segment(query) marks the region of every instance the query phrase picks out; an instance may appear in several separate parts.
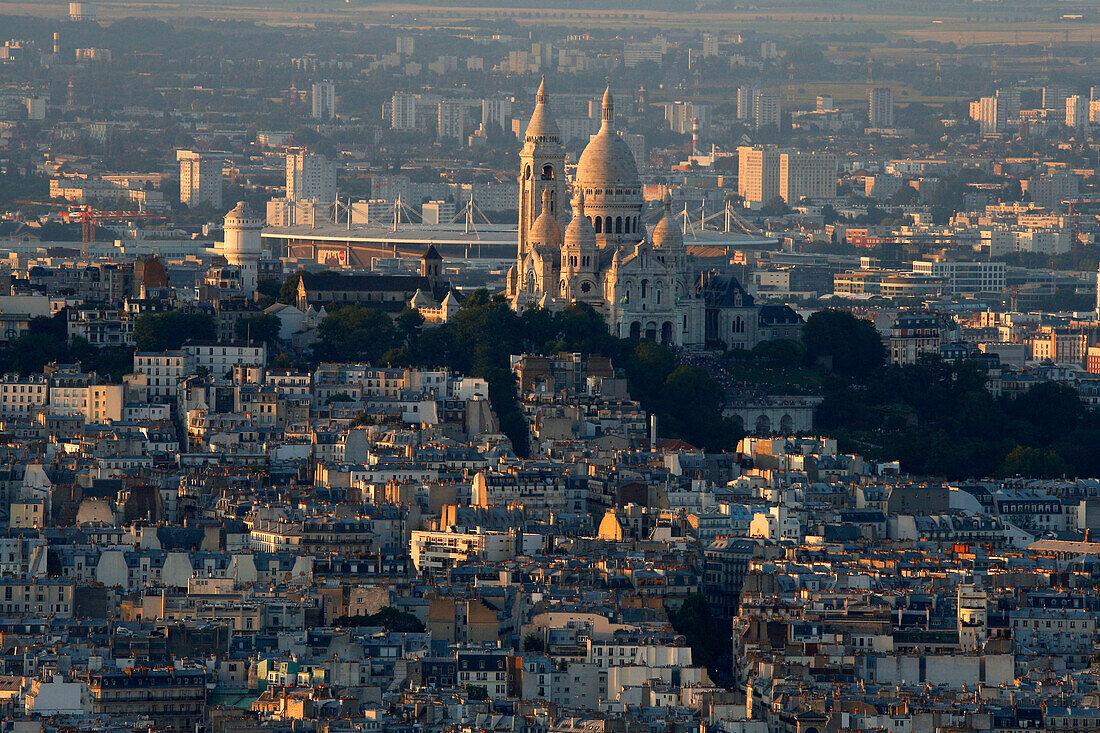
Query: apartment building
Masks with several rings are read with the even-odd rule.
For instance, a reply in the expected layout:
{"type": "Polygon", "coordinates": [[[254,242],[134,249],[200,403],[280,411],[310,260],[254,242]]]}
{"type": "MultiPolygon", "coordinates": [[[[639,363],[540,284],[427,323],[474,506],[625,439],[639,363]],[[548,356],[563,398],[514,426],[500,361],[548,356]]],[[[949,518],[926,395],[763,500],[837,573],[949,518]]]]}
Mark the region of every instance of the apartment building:
{"type": "Polygon", "coordinates": [[[779,195],[788,204],[793,205],[804,199],[820,200],[834,198],[836,194],[837,184],[837,161],[835,155],[827,153],[816,153],[790,151],[779,154],[779,195]]]}

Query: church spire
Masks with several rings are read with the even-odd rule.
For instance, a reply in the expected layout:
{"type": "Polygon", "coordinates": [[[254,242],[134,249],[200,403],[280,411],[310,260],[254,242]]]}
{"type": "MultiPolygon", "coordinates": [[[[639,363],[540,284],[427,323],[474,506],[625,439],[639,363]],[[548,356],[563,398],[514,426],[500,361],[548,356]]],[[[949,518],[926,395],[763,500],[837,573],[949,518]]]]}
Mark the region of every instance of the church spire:
{"type": "Polygon", "coordinates": [[[551,113],[545,77],[542,77],[536,96],[536,104],[530,121],[525,134],[526,142],[543,143],[548,143],[552,145],[560,145],[560,131],[551,113]]]}
{"type": "Polygon", "coordinates": [[[604,125],[610,125],[614,120],[614,107],[613,98],[610,86],[609,81],[602,99],[602,121],[604,125]]]}

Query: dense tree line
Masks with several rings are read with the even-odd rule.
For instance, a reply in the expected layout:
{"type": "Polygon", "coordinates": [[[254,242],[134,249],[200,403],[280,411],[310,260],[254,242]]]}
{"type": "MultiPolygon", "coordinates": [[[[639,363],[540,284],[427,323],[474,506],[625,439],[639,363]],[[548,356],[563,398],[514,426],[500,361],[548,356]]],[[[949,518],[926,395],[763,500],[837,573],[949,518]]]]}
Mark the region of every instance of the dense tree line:
{"type": "Polygon", "coordinates": [[[662,435],[680,438],[713,451],[733,448],[744,433],[721,414],[726,392],[703,367],[678,366],[672,350],[652,342],[611,337],[600,315],[587,305],[574,304],[557,313],[538,308],[516,313],[505,300],[480,290],[469,296],[457,314],[448,323],[425,328],[420,314],[408,309],[392,319],[379,311],[359,305],[346,306],[331,313],[323,320],[313,354],[315,361],[364,361],[395,366],[448,367],[459,373],[482,377],[488,381],[492,406],[518,454],[525,455],[530,451],[526,422],[520,410],[515,379],[509,364],[509,355],[527,353],[549,354],[566,351],[608,356],[628,381],[631,394],[648,413],[658,414],[662,435]]]}
{"type": "Polygon", "coordinates": [[[187,340],[200,340],[205,341],[214,339],[216,335],[216,327],[213,317],[206,313],[171,310],[163,312],[143,314],[136,319],[134,326],[134,341],[138,351],[153,351],[178,350],[187,340]]]}
{"type": "Polygon", "coordinates": [[[705,595],[701,593],[694,593],[685,597],[679,609],[665,607],[669,621],[678,634],[683,635],[692,652],[692,660],[694,664],[706,667],[712,679],[719,681],[728,681],[728,676],[731,648],[731,630],[718,624],[712,613],[705,595]]]}
{"type": "Polygon", "coordinates": [[[77,364],[84,372],[94,372],[102,378],[121,382],[122,375],[131,372],[133,367],[133,348],[123,346],[97,347],[82,338],[67,339],[67,308],[51,317],[39,317],[31,320],[28,331],[0,349],[0,374],[14,373],[24,376],[35,373],[41,373],[48,363],[77,364]]]}
{"type": "Polygon", "coordinates": [[[820,311],[809,318],[804,334],[808,360],[822,375],[821,385],[825,398],[816,415],[816,426],[822,433],[841,437],[845,448],[882,460],[900,460],[902,470],[915,474],[960,479],[971,477],[1023,477],[1100,476],[1100,454],[1093,447],[1100,438],[1100,414],[1088,409],[1072,386],[1050,382],[1038,383],[1018,396],[994,397],[987,388],[988,372],[974,361],[949,362],[931,355],[910,366],[886,365],[882,345],[870,323],[838,311],[820,311]]]}
{"type": "MultiPolygon", "coordinates": [[[[843,448],[880,460],[900,460],[904,472],[954,479],[1021,475],[1027,477],[1100,476],[1100,414],[1087,408],[1071,385],[1040,382],[1018,396],[994,397],[987,388],[988,374],[980,363],[927,357],[910,366],[887,365],[882,341],[872,324],[842,311],[824,309],[809,317],[801,340],[763,342],[752,351],[728,351],[719,363],[747,386],[773,392],[815,392],[825,397],[817,412],[815,431],[841,439],[843,448]]],[[[297,367],[308,370],[321,361],[356,361],[414,367],[446,366],[459,373],[479,376],[489,381],[491,405],[520,456],[530,453],[529,438],[509,360],[511,354],[572,351],[609,356],[646,412],[658,415],[662,433],[714,451],[733,449],[744,432],[721,414],[727,392],[705,367],[679,365],[672,350],[652,342],[611,337],[599,313],[580,303],[556,312],[533,308],[517,314],[503,299],[478,290],[448,323],[426,327],[420,314],[408,309],[394,317],[358,304],[336,309],[323,320],[314,349],[297,367]]],[[[33,319],[27,332],[0,349],[0,373],[32,374],[52,362],[71,363],[115,382],[132,369],[134,347],[98,348],[81,339],[68,339],[66,310],[54,316],[33,319]]],[[[188,340],[214,338],[214,320],[207,314],[171,311],[141,316],[134,325],[137,350],[177,349],[188,340]]],[[[238,323],[238,334],[278,345],[278,318],[257,314],[238,323]]]]}
{"type": "Polygon", "coordinates": [[[374,614],[337,617],[332,624],[337,627],[380,627],[390,632],[407,633],[421,633],[425,632],[425,626],[415,615],[387,605],[374,614]]]}

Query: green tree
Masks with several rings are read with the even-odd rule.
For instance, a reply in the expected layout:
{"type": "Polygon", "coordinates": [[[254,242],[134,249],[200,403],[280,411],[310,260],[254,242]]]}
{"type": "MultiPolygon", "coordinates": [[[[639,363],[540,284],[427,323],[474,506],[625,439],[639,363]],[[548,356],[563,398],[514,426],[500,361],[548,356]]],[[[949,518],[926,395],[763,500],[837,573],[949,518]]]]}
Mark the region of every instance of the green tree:
{"type": "Polygon", "coordinates": [[[894,206],[902,206],[915,204],[919,198],[919,193],[914,187],[907,185],[903,185],[888,197],[888,203],[894,206]]]}
{"type": "Polygon", "coordinates": [[[781,196],[775,196],[763,204],[760,213],[765,216],[782,216],[791,213],[791,209],[781,196]]]}
{"type": "Polygon", "coordinates": [[[717,451],[735,448],[737,443],[744,435],[744,431],[722,416],[722,410],[725,403],[725,391],[706,369],[696,366],[680,366],[669,375],[662,389],[659,419],[663,425],[659,431],[682,439],[711,451],[717,451]]]}
{"type": "Polygon", "coordinates": [[[832,309],[825,309],[811,314],[803,329],[802,340],[806,350],[806,357],[809,364],[823,366],[842,375],[862,381],[882,368],[885,357],[885,350],[880,336],[872,323],[843,311],[832,309]]]}
{"type": "Polygon", "coordinates": [[[652,411],[656,409],[666,381],[676,367],[675,356],[668,348],[647,340],[640,342],[627,354],[625,368],[632,397],[640,402],[647,410],[652,411]]]}
{"type": "Polygon", "coordinates": [[[289,305],[293,305],[297,303],[298,295],[298,287],[303,271],[299,270],[298,272],[293,273],[286,278],[279,289],[277,297],[278,302],[289,305]]]}
{"type": "Polygon", "coordinates": [[[424,319],[419,310],[406,306],[394,320],[395,327],[400,340],[411,350],[415,351],[419,344],[420,337],[424,324],[424,319]]]}
{"type": "Polygon", "coordinates": [[[37,332],[30,332],[14,340],[5,351],[6,361],[9,365],[8,369],[23,375],[40,372],[48,364],[55,361],[66,362],[69,354],[65,341],[51,333],[37,332]]]}
{"type": "Polygon", "coordinates": [[[277,316],[270,314],[257,314],[239,319],[236,324],[236,334],[239,339],[255,342],[262,342],[270,348],[278,342],[281,322],[277,316]]]}
{"type": "Polygon", "coordinates": [[[317,342],[313,346],[313,354],[322,361],[349,362],[364,361],[377,364],[383,355],[397,345],[396,331],[389,317],[380,310],[355,304],[338,308],[324,318],[319,326],[317,342]]]}
{"type": "Polygon", "coordinates": [[[1005,477],[1020,476],[1028,478],[1054,478],[1066,476],[1069,472],[1069,468],[1059,455],[1051,449],[1043,449],[1027,446],[1018,445],[1005,457],[1000,473],[1005,477]]]}
{"type": "Polygon", "coordinates": [[[752,356],[758,360],[771,366],[780,368],[795,369],[805,362],[806,348],[802,342],[789,339],[776,339],[761,342],[752,349],[752,356]]]}
{"type": "Polygon", "coordinates": [[[134,324],[134,339],[137,350],[155,352],[178,349],[188,340],[201,341],[214,339],[216,334],[215,322],[209,314],[173,310],[160,313],[149,313],[141,315],[134,324]]]}
{"type": "Polygon", "coordinates": [[[713,615],[704,595],[700,593],[694,593],[685,597],[682,606],[677,610],[666,609],[669,621],[678,634],[683,635],[692,651],[692,663],[705,666],[715,678],[722,678],[720,661],[730,646],[731,633],[729,629],[721,629],[715,621],[713,615]]]}
{"type": "Polygon", "coordinates": [[[334,625],[340,627],[381,627],[390,632],[405,633],[422,633],[426,630],[424,625],[416,615],[387,605],[374,614],[351,616],[343,616],[335,619],[334,625]]]}
{"type": "Polygon", "coordinates": [[[1010,418],[1026,424],[1033,440],[1037,438],[1051,440],[1078,426],[1086,415],[1086,409],[1075,389],[1068,385],[1049,381],[1033,385],[1024,393],[1003,403],[1005,410],[1010,418]]]}
{"type": "Polygon", "coordinates": [[[602,316],[587,303],[574,303],[569,305],[556,315],[554,319],[555,336],[562,350],[610,356],[614,356],[618,350],[618,340],[609,333],[602,316]]]}
{"type": "MultiPolygon", "coordinates": [[[[272,278],[261,278],[257,284],[257,292],[264,297],[269,298],[272,302],[279,301],[282,294],[282,284],[279,280],[272,278]]],[[[295,282],[295,288],[298,285],[295,282]]]]}
{"type": "Polygon", "coordinates": [[[543,638],[537,633],[531,632],[524,637],[523,644],[524,651],[535,652],[541,653],[545,651],[545,644],[543,638]]]}

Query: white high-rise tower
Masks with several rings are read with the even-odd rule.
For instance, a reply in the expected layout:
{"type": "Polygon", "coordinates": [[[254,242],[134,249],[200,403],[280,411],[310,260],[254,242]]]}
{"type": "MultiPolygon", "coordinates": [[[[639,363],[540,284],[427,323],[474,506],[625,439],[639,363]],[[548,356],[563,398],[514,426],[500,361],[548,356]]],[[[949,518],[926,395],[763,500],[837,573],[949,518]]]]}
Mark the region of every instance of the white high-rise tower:
{"type": "Polygon", "coordinates": [[[336,104],[335,89],[335,85],[331,82],[326,80],[312,84],[312,117],[321,120],[330,120],[335,118],[336,114],[335,108],[336,104]]]}
{"type": "Polygon", "coordinates": [[[224,237],[218,251],[232,265],[239,267],[241,274],[242,292],[251,293],[255,291],[258,281],[259,260],[262,252],[262,243],[260,234],[263,226],[263,220],[242,200],[224,218],[224,237]]]}

